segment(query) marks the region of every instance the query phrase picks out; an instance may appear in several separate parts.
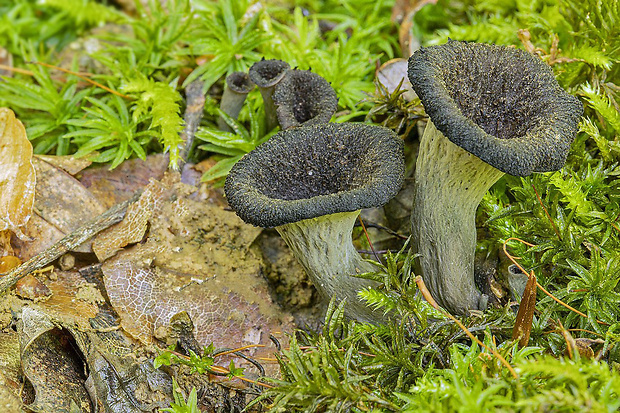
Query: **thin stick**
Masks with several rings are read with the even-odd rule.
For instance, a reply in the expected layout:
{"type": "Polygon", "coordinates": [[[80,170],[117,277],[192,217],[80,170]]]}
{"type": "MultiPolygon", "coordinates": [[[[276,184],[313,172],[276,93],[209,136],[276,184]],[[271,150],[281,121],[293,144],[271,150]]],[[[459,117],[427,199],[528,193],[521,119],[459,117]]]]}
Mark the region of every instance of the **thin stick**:
{"type": "MultiPolygon", "coordinates": [[[[458,325],[465,333],[471,340],[475,342],[483,348],[492,353],[500,362],[506,366],[514,378],[518,380],[519,377],[515,370],[505,358],[495,350],[489,347],[482,342],[477,338],[456,318],[442,308],[437,306],[436,308],[458,325]]],[[[419,287],[422,286],[420,290],[424,295],[424,291],[428,292],[423,280],[420,276],[416,276],[416,282],[419,287]]],[[[425,296],[427,301],[430,299],[425,296]]],[[[429,296],[432,301],[432,296],[429,295],[429,296]]]]}
{"type": "Polygon", "coordinates": [[[379,256],[375,250],[373,246],[368,233],[361,217],[359,214],[358,218],[361,225],[364,233],[371,249],[376,261],[382,264],[382,262],[379,256]]]}
{"type": "MultiPolygon", "coordinates": [[[[226,374],[230,374],[229,370],[221,366],[216,365],[212,365],[207,367],[207,372],[212,371],[210,373],[226,374]]],[[[252,380],[242,376],[234,376],[234,378],[257,385],[267,388],[273,388],[273,386],[260,382],[252,380]]],[[[173,350],[168,350],[172,354],[178,357],[189,361],[191,358],[190,357],[180,353],[173,350]]]]}
{"type": "Polygon", "coordinates": [[[66,236],[46,250],[32,258],[10,272],[5,276],[0,279],[0,295],[12,287],[22,278],[34,271],[47,265],[69,251],[77,247],[100,232],[119,222],[124,218],[127,207],[138,199],[140,194],[135,194],[132,198],[116,205],[112,207],[89,223],[77,229],[66,236]]]}
{"type": "Polygon", "coordinates": [[[426,300],[433,308],[438,309],[439,309],[439,306],[432,296],[430,292],[425,285],[425,284],[421,276],[420,277],[419,275],[415,277],[415,281],[419,289],[423,296],[426,300]]]}
{"type": "Polygon", "coordinates": [[[0,64],[0,70],[4,70],[6,71],[18,73],[30,76],[34,76],[34,72],[25,69],[17,68],[10,66],[2,64],[0,64]]]}
{"type": "Polygon", "coordinates": [[[186,108],[184,116],[185,126],[181,136],[184,143],[184,146],[180,153],[180,157],[179,170],[182,170],[183,166],[188,160],[189,153],[193,145],[195,134],[203,116],[203,111],[205,103],[205,95],[203,91],[204,82],[197,80],[188,85],[186,88],[186,108]]]}
{"type": "Polygon", "coordinates": [[[265,345],[259,344],[251,344],[253,345],[248,345],[234,349],[229,350],[219,353],[215,354],[214,357],[217,357],[230,354],[250,348],[265,347],[265,345]]]}
{"type": "Polygon", "coordinates": [[[108,92],[126,99],[132,99],[132,97],[122,94],[100,83],[88,78],[82,74],[43,62],[32,62],[42,66],[58,70],[62,72],[70,74],[80,78],[81,79],[108,92]]]}
{"type": "Polygon", "coordinates": [[[556,234],[558,238],[560,241],[562,240],[561,235],[558,229],[550,215],[547,209],[543,203],[541,198],[535,186],[532,183],[532,186],[540,204],[542,207],[556,234]]]}

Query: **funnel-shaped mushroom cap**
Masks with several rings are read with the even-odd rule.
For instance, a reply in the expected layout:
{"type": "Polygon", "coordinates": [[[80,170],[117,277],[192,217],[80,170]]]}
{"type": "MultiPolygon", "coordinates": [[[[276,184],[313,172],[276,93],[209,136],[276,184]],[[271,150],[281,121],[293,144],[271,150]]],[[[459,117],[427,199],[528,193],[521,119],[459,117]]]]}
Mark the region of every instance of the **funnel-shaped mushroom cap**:
{"type": "Polygon", "coordinates": [[[383,205],[397,193],[401,186],[404,175],[403,142],[390,130],[382,127],[363,124],[332,124],[328,123],[282,131],[242,158],[231,170],[226,180],[225,189],[229,204],[244,221],[260,227],[273,227],[330,214],[383,205]]]}
{"type": "Polygon", "coordinates": [[[234,72],[227,76],[226,81],[226,86],[236,93],[244,94],[248,94],[255,86],[254,82],[250,78],[248,74],[244,72],[234,72]]]}
{"type": "Polygon", "coordinates": [[[290,68],[289,64],[283,61],[275,59],[271,59],[267,60],[262,60],[255,63],[249,68],[249,76],[252,81],[261,88],[265,88],[273,86],[279,82],[290,68]]]}
{"type": "Polygon", "coordinates": [[[273,95],[277,116],[282,129],[304,125],[320,124],[329,122],[336,110],[338,101],[335,91],[327,81],[319,75],[309,71],[299,70],[293,70],[288,72],[282,80],[276,87],[273,95]]]}
{"type": "Polygon", "coordinates": [[[583,111],[581,103],[562,89],[557,82],[549,66],[540,59],[521,50],[502,46],[454,41],[450,41],[444,45],[422,48],[409,58],[409,78],[434,125],[452,142],[503,172],[519,176],[560,169],[564,164],[571,144],[577,132],[577,125],[583,111]]]}

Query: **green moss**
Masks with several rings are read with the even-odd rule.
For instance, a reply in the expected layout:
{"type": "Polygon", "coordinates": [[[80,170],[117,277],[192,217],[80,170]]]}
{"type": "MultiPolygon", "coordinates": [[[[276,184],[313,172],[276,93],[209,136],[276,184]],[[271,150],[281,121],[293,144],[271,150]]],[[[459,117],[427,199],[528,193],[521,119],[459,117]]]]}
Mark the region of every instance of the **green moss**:
{"type": "MultiPolygon", "coordinates": [[[[619,101],[620,8],[616,0],[495,0],[454,2],[443,0],[424,6],[414,17],[413,35],[424,45],[444,43],[448,38],[511,45],[537,53],[550,65],[561,86],[584,103],[585,114],[563,170],[524,178],[502,177],[485,196],[477,214],[479,245],[492,255],[511,236],[536,244],[532,248],[511,240],[507,248],[527,270],[534,270],[542,286],[587,316],[578,315],[539,293],[529,347],[519,350],[510,341],[515,311],[507,305],[463,320],[471,331],[500,352],[515,366],[520,378],[515,380],[486,350],[481,350],[455,325],[421,299],[407,253],[384,256],[385,268],[366,276],[384,285],[379,289],[360,293],[373,307],[399,315],[397,320],[380,327],[344,322],[342,311],[332,306],[321,334],[300,333],[289,349],[280,356],[282,377],[262,399],[274,411],[453,411],[457,409],[523,411],[553,407],[564,411],[617,410],[620,352],[619,318],[620,272],[620,188],[619,101]],[[569,329],[573,338],[603,340],[591,345],[601,361],[564,359],[569,329]]],[[[237,121],[227,119],[234,132],[220,132],[215,129],[224,76],[246,68],[263,57],[284,59],[293,67],[316,72],[331,83],[340,101],[335,120],[386,120],[386,126],[415,135],[415,122],[422,114],[421,107],[384,92],[372,98],[375,65],[399,55],[398,28],[390,19],[395,0],[305,0],[294,4],[229,0],[221,2],[203,0],[187,1],[150,2],[131,17],[104,2],[19,0],[0,3],[0,44],[12,54],[14,65],[33,74],[16,73],[0,82],[0,105],[12,108],[24,123],[37,153],[84,154],[98,149],[100,161],[117,165],[125,159],[170,150],[174,162],[177,133],[182,127],[184,85],[200,77],[209,91],[199,138],[205,142],[190,155],[195,161],[214,154],[220,161],[206,178],[223,178],[238,159],[271,136],[262,126],[264,114],[258,90],[251,92],[237,121]],[[121,97],[72,75],[33,63],[57,64],[77,72],[88,72],[93,80],[128,97],[121,97]]]]}

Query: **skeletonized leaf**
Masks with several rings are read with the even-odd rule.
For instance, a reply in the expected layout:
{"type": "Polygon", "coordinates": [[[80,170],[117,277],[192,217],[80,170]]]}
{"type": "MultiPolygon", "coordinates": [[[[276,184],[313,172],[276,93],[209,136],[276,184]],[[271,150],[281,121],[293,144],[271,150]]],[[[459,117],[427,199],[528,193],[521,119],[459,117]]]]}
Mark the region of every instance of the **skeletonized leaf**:
{"type": "Polygon", "coordinates": [[[12,110],[5,108],[0,108],[0,231],[11,230],[21,239],[27,239],[26,235],[22,232],[21,227],[25,225],[30,217],[34,203],[35,189],[35,172],[32,162],[33,151],[32,146],[26,135],[25,127],[15,116],[12,110]]]}

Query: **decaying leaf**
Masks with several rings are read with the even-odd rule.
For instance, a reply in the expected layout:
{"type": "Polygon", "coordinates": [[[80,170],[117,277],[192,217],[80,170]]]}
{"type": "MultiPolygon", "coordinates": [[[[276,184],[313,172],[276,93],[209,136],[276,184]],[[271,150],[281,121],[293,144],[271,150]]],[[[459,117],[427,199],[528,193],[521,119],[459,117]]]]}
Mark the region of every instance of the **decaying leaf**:
{"type": "Polygon", "coordinates": [[[168,164],[168,160],[166,156],[159,154],[149,155],[145,160],[139,159],[131,159],[124,162],[112,171],[106,166],[95,167],[84,170],[81,174],[80,181],[90,192],[96,196],[103,205],[107,208],[126,200],[130,198],[138,191],[143,189],[150,183],[152,179],[161,180],[168,164]]]}
{"type": "MultiPolygon", "coordinates": [[[[21,258],[26,260],[48,248],[67,234],[89,222],[96,217],[105,212],[105,208],[98,199],[75,178],[63,170],[51,164],[39,157],[34,157],[32,162],[35,168],[37,176],[36,189],[36,197],[34,205],[35,212],[24,229],[25,233],[32,238],[31,242],[17,242],[16,246],[20,249],[21,258]]],[[[91,252],[90,242],[86,242],[77,248],[77,252],[91,252]]]]}
{"type": "Polygon", "coordinates": [[[25,129],[22,123],[16,118],[14,112],[7,108],[0,108],[0,231],[10,230],[16,234],[19,238],[25,240],[29,238],[21,231],[30,217],[34,203],[36,175],[32,162],[33,151],[32,146],[26,135],[25,129]]]}
{"type": "Polygon", "coordinates": [[[31,383],[35,391],[35,398],[33,402],[28,404],[28,408],[35,412],[57,412],[61,413],[80,412],[88,413],[95,411],[85,386],[86,379],[83,365],[68,341],[64,338],[64,334],[41,312],[25,307],[22,311],[22,317],[18,323],[18,331],[20,335],[22,369],[25,375],[31,383]]]}
{"type": "Polygon", "coordinates": [[[400,86],[401,90],[405,90],[403,97],[410,102],[416,98],[416,94],[413,90],[407,74],[408,66],[407,59],[397,58],[396,59],[392,59],[386,62],[377,70],[376,77],[387,89],[390,94],[394,92],[400,86]]]}
{"type": "Polygon", "coordinates": [[[166,191],[159,212],[152,215],[147,239],[118,253],[102,265],[106,290],[112,305],[121,318],[121,324],[126,331],[144,343],[152,343],[155,330],[168,326],[172,317],[182,311],[187,311],[195,326],[196,339],[204,346],[213,342],[216,347],[237,347],[249,344],[270,344],[269,332],[288,331],[292,328],[291,316],[272,302],[267,284],[261,273],[263,266],[262,258],[250,247],[261,230],[244,223],[234,213],[206,203],[194,200],[184,195],[187,185],[177,183],[166,191]]]}
{"type": "Polygon", "coordinates": [[[81,412],[140,413],[152,412],[169,405],[172,387],[170,377],[163,372],[154,369],[151,359],[136,360],[132,355],[133,348],[129,341],[118,331],[109,331],[110,324],[99,314],[91,320],[92,329],[76,328],[73,324],[53,319],[43,309],[36,307],[23,307],[18,327],[23,373],[33,385],[34,393],[28,401],[28,408],[36,412],[81,412]]]}
{"type": "Polygon", "coordinates": [[[100,262],[112,256],[122,248],[131,243],[139,242],[144,236],[147,229],[147,225],[151,217],[159,208],[165,187],[159,181],[153,181],[146,187],[139,200],[128,207],[126,215],[122,221],[99,234],[93,242],[92,248],[100,262]]]}
{"type": "Polygon", "coordinates": [[[75,175],[92,164],[92,159],[96,153],[91,156],[86,156],[78,158],[70,155],[63,156],[45,155],[35,155],[35,157],[44,161],[54,166],[63,170],[72,176],[75,175]]]}
{"type": "Polygon", "coordinates": [[[21,407],[22,403],[17,396],[20,392],[21,388],[21,384],[20,380],[21,374],[20,357],[18,333],[8,328],[7,331],[0,332],[0,406],[3,413],[23,413],[21,407]]]}
{"type": "Polygon", "coordinates": [[[101,205],[98,199],[93,195],[77,180],[67,173],[43,160],[36,158],[33,161],[37,174],[37,197],[35,201],[35,209],[40,216],[66,234],[86,224],[105,211],[105,207],[101,205]]]}
{"type": "Polygon", "coordinates": [[[48,298],[52,295],[52,292],[46,284],[38,279],[32,274],[28,274],[17,282],[15,287],[15,291],[18,296],[22,298],[31,300],[35,301],[42,300],[48,298]]]}
{"type": "Polygon", "coordinates": [[[520,349],[528,345],[530,336],[536,303],[537,281],[534,272],[532,271],[529,276],[520,304],[515,323],[512,336],[513,340],[518,340],[520,349]]]}

